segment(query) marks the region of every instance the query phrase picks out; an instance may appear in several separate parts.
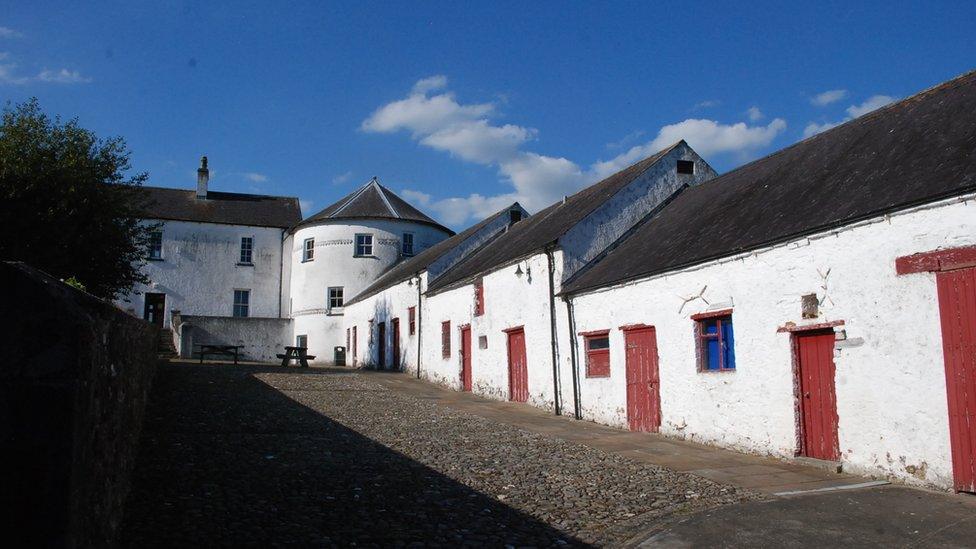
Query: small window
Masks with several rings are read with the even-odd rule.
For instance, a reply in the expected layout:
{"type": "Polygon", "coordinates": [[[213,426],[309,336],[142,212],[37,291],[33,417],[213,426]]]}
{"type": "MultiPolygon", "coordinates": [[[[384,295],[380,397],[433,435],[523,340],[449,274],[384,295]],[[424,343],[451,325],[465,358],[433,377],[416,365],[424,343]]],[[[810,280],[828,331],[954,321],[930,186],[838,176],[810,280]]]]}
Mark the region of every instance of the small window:
{"type": "Polygon", "coordinates": [[[414,335],[416,331],[416,307],[408,307],[408,318],[409,334],[414,335]]]}
{"type": "Polygon", "coordinates": [[[249,317],[249,302],[250,290],[234,290],[233,315],[235,317],[249,317]]]}
{"type": "Polygon", "coordinates": [[[252,264],[253,252],[253,237],[241,237],[240,258],[239,262],[243,264],[252,264]]]}
{"type": "Polygon", "coordinates": [[[314,238],[309,238],[304,240],[302,261],[305,262],[314,261],[314,244],[315,246],[314,238]]]}
{"type": "Polygon", "coordinates": [[[584,336],[585,340],[586,358],[586,377],[610,377],[609,348],[609,332],[601,332],[584,336]]]}
{"type": "Polygon", "coordinates": [[[677,173],[679,174],[690,175],[694,174],[695,168],[695,164],[693,161],[685,160],[677,160],[677,173]]]}
{"type": "Polygon", "coordinates": [[[357,327],[353,325],[352,330],[352,343],[351,341],[352,349],[352,355],[354,363],[356,362],[357,356],[358,341],[357,336],[357,327]]]}
{"type": "Polygon", "coordinates": [[[415,254],[414,249],[414,234],[408,232],[403,234],[402,247],[402,254],[405,256],[412,256],[415,254]]]}
{"type": "Polygon", "coordinates": [[[296,338],[296,347],[306,348],[307,350],[307,335],[297,335],[296,338]]]}
{"type": "Polygon", "coordinates": [[[373,256],[373,234],[357,234],[355,242],[355,256],[359,257],[364,256],[373,256]]]}
{"type": "Polygon", "coordinates": [[[343,287],[330,287],[328,290],[328,306],[330,311],[341,310],[344,303],[344,292],[343,287]]]}
{"type": "Polygon", "coordinates": [[[518,222],[522,219],[522,211],[515,209],[510,210],[510,224],[514,224],[518,222]]]}
{"type": "Polygon", "coordinates": [[[486,335],[480,335],[478,339],[479,347],[481,349],[487,349],[488,347],[488,340],[486,335]]]}
{"type": "Polygon", "coordinates": [[[483,280],[479,279],[474,286],[474,316],[483,316],[485,308],[484,297],[484,291],[483,280]]]}
{"type": "Polygon", "coordinates": [[[450,321],[443,321],[442,324],[442,358],[449,358],[451,355],[451,325],[450,321]]]}
{"type": "Polygon", "coordinates": [[[154,231],[149,234],[148,253],[148,259],[153,260],[162,260],[162,231],[154,231]]]}
{"type": "Polygon", "coordinates": [[[698,334],[698,343],[699,371],[735,371],[733,323],[731,315],[699,319],[695,321],[698,334]]]}

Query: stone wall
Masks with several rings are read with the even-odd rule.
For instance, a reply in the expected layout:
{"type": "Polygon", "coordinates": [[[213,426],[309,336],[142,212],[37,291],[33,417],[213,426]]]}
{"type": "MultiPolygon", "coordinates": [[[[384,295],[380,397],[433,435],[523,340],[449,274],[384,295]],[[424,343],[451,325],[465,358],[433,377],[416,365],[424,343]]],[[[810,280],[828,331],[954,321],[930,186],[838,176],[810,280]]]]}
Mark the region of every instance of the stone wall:
{"type": "MultiPolygon", "coordinates": [[[[174,332],[178,353],[181,358],[198,357],[198,345],[204,344],[227,345],[241,345],[240,360],[267,362],[279,361],[276,355],[284,352],[284,345],[292,345],[292,319],[273,318],[198,316],[175,313],[172,321],[178,327],[174,332]]],[[[318,362],[331,358],[331,354],[327,357],[315,357],[318,362]]]]}
{"type": "Polygon", "coordinates": [[[6,356],[0,365],[0,451],[7,465],[0,471],[0,496],[7,543],[13,546],[105,546],[115,543],[124,507],[148,394],[156,363],[157,330],[148,323],[125,314],[110,303],[70,287],[22,263],[0,263],[0,282],[3,288],[2,315],[4,325],[0,338],[6,356]]]}

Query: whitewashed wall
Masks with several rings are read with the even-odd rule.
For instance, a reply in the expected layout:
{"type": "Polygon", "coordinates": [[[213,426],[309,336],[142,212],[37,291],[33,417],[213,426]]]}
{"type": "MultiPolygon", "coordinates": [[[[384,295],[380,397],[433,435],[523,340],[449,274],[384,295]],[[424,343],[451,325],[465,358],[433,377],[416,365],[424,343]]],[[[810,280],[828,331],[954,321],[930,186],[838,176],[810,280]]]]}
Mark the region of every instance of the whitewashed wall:
{"type": "Polygon", "coordinates": [[[419,252],[449,236],[444,231],[428,225],[407,221],[363,219],[335,221],[298,228],[291,241],[290,313],[294,321],[295,335],[307,335],[309,353],[316,356],[315,362],[331,362],[334,346],[345,346],[345,322],[341,314],[327,313],[329,287],[340,286],[344,288],[344,297],[349,300],[361,292],[399,259],[403,232],[414,232],[415,253],[419,252]],[[373,235],[374,257],[354,257],[355,234],[368,233],[373,235]],[[315,238],[314,261],[302,262],[304,239],[315,238]]]}
{"type": "MultiPolygon", "coordinates": [[[[369,321],[373,320],[373,341],[376,342],[376,322],[387,322],[386,334],[387,340],[387,349],[385,369],[395,368],[392,359],[392,346],[393,338],[391,320],[399,317],[400,331],[400,369],[412,373],[416,373],[418,334],[409,335],[409,317],[408,308],[418,305],[417,284],[411,286],[405,281],[375,295],[347,307],[343,316],[345,330],[357,326],[358,348],[357,362],[353,365],[351,346],[347,354],[347,365],[376,367],[378,362],[378,345],[369,346],[369,330],[371,325],[369,321]]],[[[426,273],[421,273],[421,284],[426,285],[426,273]]],[[[425,342],[430,340],[425,336],[425,342]]]]}
{"type": "Polygon", "coordinates": [[[932,274],[896,276],[894,262],[897,257],[929,250],[976,244],[976,203],[955,201],[933,208],[900,214],[849,229],[805,239],[732,259],[576,297],[574,303],[578,331],[611,329],[611,377],[588,380],[580,357],[584,418],[616,426],[626,426],[624,345],[619,326],[642,323],[656,326],[660,361],[662,433],[762,454],[792,457],[796,449],[796,424],[790,335],[776,330],[788,322],[804,324],[843,320],[847,340],[837,342],[835,353],[840,450],[846,470],[946,488],[952,484],[944,368],[935,281],[932,274]],[[698,373],[691,315],[710,308],[701,298],[682,305],[683,299],[697,295],[705,288],[704,297],[715,309],[732,305],[737,369],[734,373],[698,373]],[[815,293],[824,301],[819,319],[801,319],[801,295],[815,293]]]}
{"type": "Polygon", "coordinates": [[[145,292],[166,293],[165,326],[170,327],[170,311],[178,310],[187,315],[232,316],[234,289],[250,289],[250,317],[279,317],[279,309],[282,229],[273,228],[175,221],[164,221],[162,227],[162,261],[148,261],[143,270],[150,278],[149,285],[137,285],[131,293],[116,304],[137,316],[143,317],[145,292]],[[241,238],[248,236],[254,238],[253,266],[239,265],[241,238]]]}

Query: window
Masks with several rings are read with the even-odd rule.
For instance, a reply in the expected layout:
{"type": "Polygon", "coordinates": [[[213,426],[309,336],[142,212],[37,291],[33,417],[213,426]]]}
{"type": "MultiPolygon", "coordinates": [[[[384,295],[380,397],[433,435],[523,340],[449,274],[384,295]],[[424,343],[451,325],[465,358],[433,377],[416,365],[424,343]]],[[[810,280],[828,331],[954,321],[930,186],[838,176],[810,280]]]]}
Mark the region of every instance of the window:
{"type": "Polygon", "coordinates": [[[520,221],[522,217],[522,211],[514,209],[510,211],[510,224],[514,224],[520,221]]]}
{"type": "Polygon", "coordinates": [[[239,262],[242,264],[252,264],[253,248],[253,237],[241,237],[240,258],[239,262]]]}
{"type": "Polygon", "coordinates": [[[698,349],[699,371],[735,371],[733,326],[731,314],[722,313],[713,315],[697,315],[692,317],[696,322],[696,327],[698,343],[698,349]]]}
{"type": "Polygon", "coordinates": [[[677,160],[677,173],[682,174],[689,175],[694,174],[695,163],[693,161],[685,160],[677,160]]]}
{"type": "Polygon", "coordinates": [[[250,290],[234,290],[233,315],[235,317],[249,317],[249,302],[250,290]]]}
{"type": "Polygon", "coordinates": [[[307,348],[307,335],[297,335],[296,338],[296,346],[299,347],[308,349],[307,348]]]}
{"type": "Polygon", "coordinates": [[[154,231],[149,234],[148,255],[148,259],[153,260],[162,260],[162,231],[154,231]]]}
{"type": "Polygon", "coordinates": [[[586,377],[610,377],[609,348],[609,331],[602,331],[584,334],[586,357],[586,377]]]}
{"type": "Polygon", "coordinates": [[[408,307],[408,316],[409,334],[414,335],[416,331],[416,307],[408,307]]]}
{"type": "Polygon", "coordinates": [[[347,353],[350,349],[350,339],[351,337],[349,328],[347,328],[346,333],[346,347],[347,353]]]}
{"type": "Polygon", "coordinates": [[[480,316],[484,314],[485,305],[484,300],[484,291],[483,280],[479,279],[474,286],[474,316],[480,316]]]}
{"type": "Polygon", "coordinates": [[[343,287],[330,287],[328,290],[328,305],[330,312],[331,312],[342,309],[344,301],[343,296],[343,287]]]}
{"type": "Polygon", "coordinates": [[[304,240],[303,249],[303,257],[302,261],[305,262],[314,261],[314,238],[309,238],[304,240]]]}
{"type": "Polygon", "coordinates": [[[479,347],[481,349],[487,349],[488,347],[488,342],[487,335],[480,335],[478,339],[479,347]]]}
{"type": "Polygon", "coordinates": [[[373,256],[373,234],[357,234],[355,242],[355,256],[373,256]]]}
{"type": "Polygon", "coordinates": [[[402,247],[402,254],[405,256],[413,256],[415,252],[414,251],[414,234],[408,232],[403,234],[402,247]]]}
{"type": "Polygon", "coordinates": [[[354,363],[355,363],[357,356],[357,349],[358,345],[357,334],[357,327],[353,325],[352,330],[352,343],[351,341],[352,349],[352,355],[354,363]]]}
{"type": "Polygon", "coordinates": [[[449,358],[451,355],[451,336],[450,321],[443,321],[442,324],[442,358],[449,358]]]}

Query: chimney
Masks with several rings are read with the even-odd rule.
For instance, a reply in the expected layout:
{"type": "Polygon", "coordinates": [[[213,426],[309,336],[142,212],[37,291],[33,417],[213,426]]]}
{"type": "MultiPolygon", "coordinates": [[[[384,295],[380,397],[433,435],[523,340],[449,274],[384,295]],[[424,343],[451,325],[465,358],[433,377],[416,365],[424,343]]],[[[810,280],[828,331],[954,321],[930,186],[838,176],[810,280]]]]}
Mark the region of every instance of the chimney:
{"type": "Polygon", "coordinates": [[[207,198],[209,176],[208,161],[206,155],[201,158],[201,166],[197,171],[198,175],[197,182],[197,188],[196,197],[203,199],[207,198]]]}

